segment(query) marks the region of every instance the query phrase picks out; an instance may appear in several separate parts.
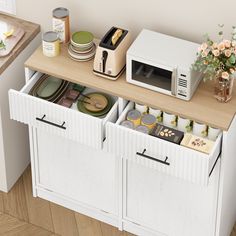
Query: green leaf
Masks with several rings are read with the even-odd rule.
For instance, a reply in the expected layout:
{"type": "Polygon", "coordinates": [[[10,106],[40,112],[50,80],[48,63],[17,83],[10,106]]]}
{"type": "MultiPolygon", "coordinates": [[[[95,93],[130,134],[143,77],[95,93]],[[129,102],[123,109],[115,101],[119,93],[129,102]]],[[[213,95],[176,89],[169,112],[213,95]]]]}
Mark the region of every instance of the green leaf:
{"type": "Polygon", "coordinates": [[[223,35],[223,31],[221,31],[218,33],[221,37],[223,35]]]}
{"type": "Polygon", "coordinates": [[[235,64],[236,60],[235,56],[236,55],[232,54],[229,59],[229,61],[231,64],[235,64]]]}
{"type": "Polygon", "coordinates": [[[229,59],[225,64],[226,67],[228,68],[232,67],[232,65],[229,59]]]}

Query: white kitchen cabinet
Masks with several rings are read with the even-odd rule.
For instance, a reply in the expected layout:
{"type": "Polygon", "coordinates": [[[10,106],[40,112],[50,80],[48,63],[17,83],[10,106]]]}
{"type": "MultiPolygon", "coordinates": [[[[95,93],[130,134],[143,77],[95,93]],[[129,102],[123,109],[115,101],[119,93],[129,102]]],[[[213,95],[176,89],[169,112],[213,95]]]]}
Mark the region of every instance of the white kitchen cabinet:
{"type": "MultiPolygon", "coordinates": [[[[76,63],[67,58],[63,52],[61,56],[51,59],[45,58],[42,53],[39,48],[27,62],[26,74],[27,82],[23,89],[9,91],[11,118],[29,125],[30,144],[33,190],[33,196],[43,198],[68,208],[79,212],[135,234],[143,236],[229,236],[236,219],[236,190],[234,182],[236,178],[235,165],[236,141],[236,117],[232,116],[229,124],[215,142],[212,152],[208,155],[122,127],[118,124],[126,115],[128,110],[133,108],[133,104],[122,98],[128,97],[127,84],[121,79],[112,82],[101,78],[93,77],[91,70],[92,63],[76,63]],[[74,82],[80,83],[108,93],[117,86],[117,90],[112,93],[115,98],[114,106],[104,119],[99,119],[28,95],[29,91],[41,75],[37,70],[74,82]]],[[[203,110],[207,99],[212,103],[213,98],[209,98],[209,94],[203,99],[206,90],[198,92],[191,102],[178,101],[179,106],[188,107],[187,115],[196,114],[189,108],[189,104],[203,110]],[[196,96],[202,98],[197,101],[196,96]]],[[[145,103],[146,93],[151,96],[177,103],[177,99],[164,97],[134,86],[133,90],[137,89],[135,95],[145,103]]],[[[231,114],[228,105],[216,103],[220,111],[213,114],[221,114],[228,118],[231,114]],[[226,105],[228,110],[226,116],[225,110],[226,105]]],[[[174,113],[173,105],[165,104],[174,113]]],[[[220,118],[217,124],[222,124],[220,118]]]]}
{"type": "MultiPolygon", "coordinates": [[[[96,218],[118,227],[118,188],[119,162],[114,154],[101,150],[104,144],[105,136],[105,126],[107,122],[116,122],[118,115],[118,99],[114,96],[114,104],[108,114],[103,118],[98,118],[79,112],[74,104],[71,109],[41,99],[28,94],[29,92],[42,75],[42,73],[26,69],[26,84],[20,90],[9,89],[9,98],[11,118],[29,125],[29,129],[31,148],[31,160],[33,184],[33,194],[64,206],[96,218]]],[[[87,87],[84,93],[94,91],[87,87]]]]}
{"type": "Polygon", "coordinates": [[[8,93],[9,88],[19,89],[25,84],[24,64],[25,60],[30,56],[35,49],[39,45],[40,41],[40,36],[36,36],[29,44],[14,60],[0,76],[0,191],[8,192],[15,183],[20,176],[28,165],[30,161],[29,149],[28,132],[27,127],[23,126],[20,124],[10,120],[9,108],[8,93]]]}

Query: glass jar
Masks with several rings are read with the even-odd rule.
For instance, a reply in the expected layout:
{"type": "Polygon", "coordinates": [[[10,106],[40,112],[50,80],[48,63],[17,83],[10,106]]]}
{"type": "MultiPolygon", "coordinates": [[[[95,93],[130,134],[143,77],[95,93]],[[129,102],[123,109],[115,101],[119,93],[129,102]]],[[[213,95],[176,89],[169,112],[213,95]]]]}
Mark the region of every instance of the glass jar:
{"type": "Polygon", "coordinates": [[[214,96],[219,102],[225,102],[225,103],[229,101],[232,97],[233,86],[234,80],[234,76],[230,76],[229,79],[225,79],[219,76],[215,79],[214,96]]]}

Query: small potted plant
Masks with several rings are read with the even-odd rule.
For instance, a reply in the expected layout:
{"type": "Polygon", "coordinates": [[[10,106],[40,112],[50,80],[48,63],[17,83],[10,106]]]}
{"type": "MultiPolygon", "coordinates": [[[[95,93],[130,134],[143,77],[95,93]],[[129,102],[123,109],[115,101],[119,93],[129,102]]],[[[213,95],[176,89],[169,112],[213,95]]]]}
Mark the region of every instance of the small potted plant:
{"type": "MultiPolygon", "coordinates": [[[[209,80],[215,80],[214,96],[218,101],[223,102],[228,102],[232,96],[233,84],[235,76],[236,66],[236,27],[233,25],[232,36],[231,40],[225,39],[222,30],[218,33],[220,37],[219,42],[215,42],[206,34],[206,39],[204,43],[202,43],[198,50],[197,58],[194,64],[192,65],[193,69],[202,72],[204,75],[204,81],[209,80]]],[[[219,25],[220,29],[224,25],[219,25]]]]}

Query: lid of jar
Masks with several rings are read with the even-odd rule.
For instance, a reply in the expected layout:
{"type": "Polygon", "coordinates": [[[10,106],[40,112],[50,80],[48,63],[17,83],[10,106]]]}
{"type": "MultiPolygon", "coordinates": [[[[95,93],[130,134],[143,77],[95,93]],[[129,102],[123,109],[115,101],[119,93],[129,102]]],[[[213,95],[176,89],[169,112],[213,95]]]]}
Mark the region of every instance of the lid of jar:
{"type": "Polygon", "coordinates": [[[61,7],[54,9],[53,12],[53,17],[60,18],[64,18],[68,16],[69,14],[69,10],[65,8],[61,7]]]}
{"type": "Polygon", "coordinates": [[[134,124],[130,121],[126,120],[122,122],[121,125],[122,126],[123,126],[127,128],[133,129],[134,128],[134,124]]]}
{"type": "Polygon", "coordinates": [[[58,34],[56,32],[52,31],[47,31],[49,32],[45,32],[43,35],[43,41],[50,42],[56,42],[54,41],[58,40],[58,34]]]}
{"type": "Polygon", "coordinates": [[[137,110],[132,110],[128,112],[127,117],[128,120],[136,120],[141,118],[141,113],[137,110]]]}
{"type": "Polygon", "coordinates": [[[143,123],[148,125],[153,124],[156,122],[156,117],[153,115],[149,114],[145,114],[144,116],[143,114],[142,121],[141,119],[142,123],[143,123]]]}

